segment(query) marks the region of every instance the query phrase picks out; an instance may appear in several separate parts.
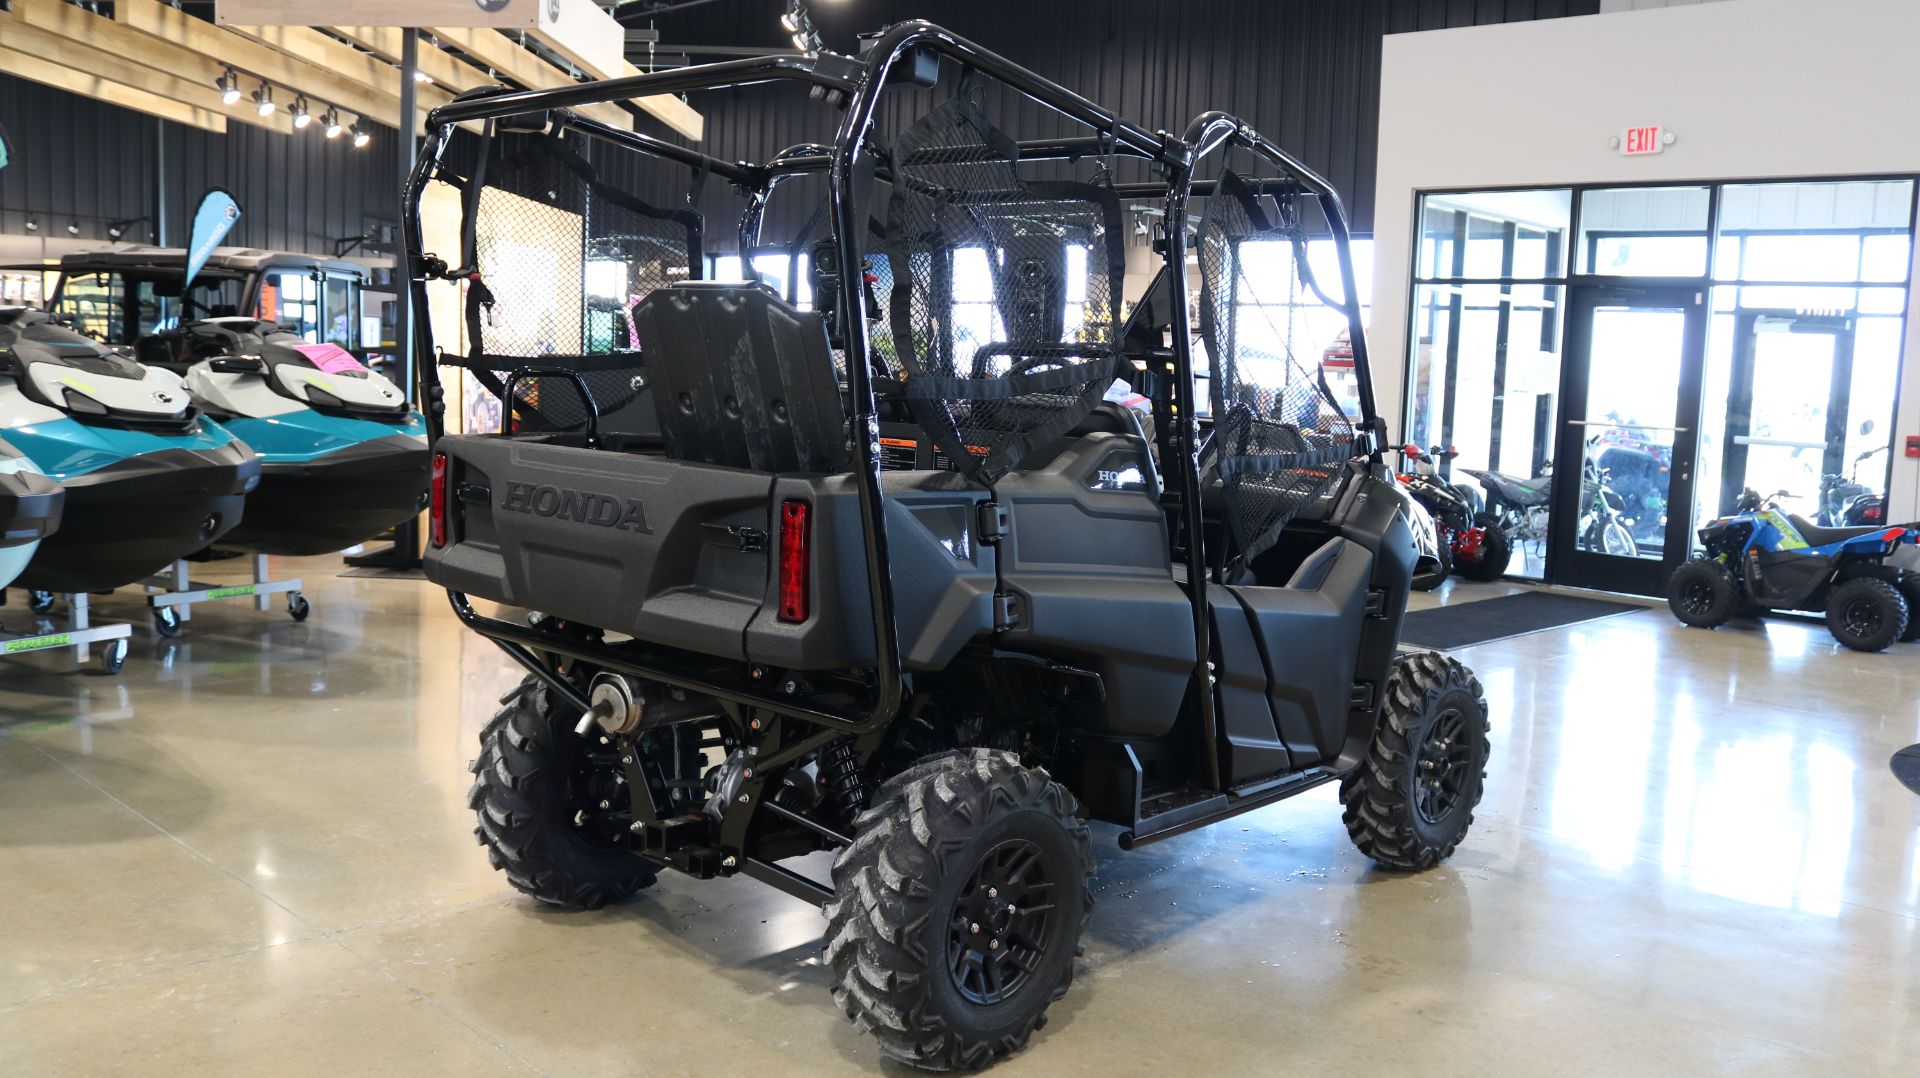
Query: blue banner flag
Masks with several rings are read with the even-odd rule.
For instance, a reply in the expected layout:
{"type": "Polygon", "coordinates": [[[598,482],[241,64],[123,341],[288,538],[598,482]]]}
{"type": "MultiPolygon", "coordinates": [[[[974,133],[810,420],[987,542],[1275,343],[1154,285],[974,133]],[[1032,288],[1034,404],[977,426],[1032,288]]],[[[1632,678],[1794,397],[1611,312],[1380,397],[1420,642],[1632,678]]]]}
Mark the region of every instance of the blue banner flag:
{"type": "Polygon", "coordinates": [[[190,239],[187,250],[186,278],[182,285],[182,295],[214,251],[235,225],[241,214],[237,201],[228,191],[213,187],[202,199],[193,217],[190,239]]]}

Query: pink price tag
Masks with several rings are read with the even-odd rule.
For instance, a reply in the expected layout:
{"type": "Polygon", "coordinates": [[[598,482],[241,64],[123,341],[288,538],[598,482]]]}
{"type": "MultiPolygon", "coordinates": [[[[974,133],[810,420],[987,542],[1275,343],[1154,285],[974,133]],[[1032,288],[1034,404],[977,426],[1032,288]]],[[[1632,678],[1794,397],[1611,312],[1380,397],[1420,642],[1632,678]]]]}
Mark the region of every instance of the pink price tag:
{"type": "Polygon", "coordinates": [[[325,373],[339,373],[347,371],[366,370],[366,368],[349,353],[339,346],[331,343],[303,344],[291,346],[314,366],[325,373]]]}

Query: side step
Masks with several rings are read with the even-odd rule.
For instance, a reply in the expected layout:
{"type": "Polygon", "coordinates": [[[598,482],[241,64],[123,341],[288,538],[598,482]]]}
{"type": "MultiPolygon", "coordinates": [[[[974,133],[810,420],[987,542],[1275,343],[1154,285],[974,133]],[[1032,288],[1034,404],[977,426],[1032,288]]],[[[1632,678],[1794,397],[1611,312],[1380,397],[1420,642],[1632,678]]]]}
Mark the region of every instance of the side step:
{"type": "Polygon", "coordinates": [[[1340,774],[1328,768],[1319,767],[1247,787],[1237,791],[1201,798],[1142,819],[1133,829],[1123,832],[1118,841],[1122,850],[1132,850],[1144,845],[1181,834],[1276,802],[1336,779],[1340,774]]]}

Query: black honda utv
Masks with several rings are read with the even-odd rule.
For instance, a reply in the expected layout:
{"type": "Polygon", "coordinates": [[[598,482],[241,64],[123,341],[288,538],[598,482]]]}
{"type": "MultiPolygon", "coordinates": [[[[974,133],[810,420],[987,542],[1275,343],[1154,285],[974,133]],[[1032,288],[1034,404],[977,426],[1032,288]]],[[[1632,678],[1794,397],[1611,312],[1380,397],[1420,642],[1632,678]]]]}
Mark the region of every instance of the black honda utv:
{"type": "Polygon", "coordinates": [[[1068,985],[1091,903],[1090,820],[1113,824],[1129,850],[1337,781],[1352,840],[1386,869],[1428,869],[1452,853],[1481,795],[1488,727],[1480,685],[1458,661],[1395,652],[1415,561],[1430,543],[1383,462],[1342,209],[1327,183],[1232,116],[1209,112],[1180,136],[1152,132],[934,26],[908,22],[868,38],[860,55],[767,56],[545,91],[477,91],[438,109],[405,197],[415,310],[458,290],[464,316],[418,330],[417,347],[461,378],[422,365],[421,393],[435,433],[428,577],[449,590],[456,614],[530,672],[483,731],[471,797],[479,841],[517,889],[561,907],[595,908],[649,886],[666,867],[703,879],[742,873],[824,908],[835,1000],[890,1056],[930,1069],[985,1065],[1021,1048],[1068,985]],[[836,135],[743,164],[583,117],[572,106],[714,88],[808,93],[836,135]],[[1319,343],[1292,338],[1297,309],[1325,303],[1345,316],[1360,377],[1359,415],[1344,412],[1318,368],[1319,343]],[[1140,206],[1164,223],[1144,261],[1152,284],[1125,288],[1126,248],[1140,206]],[[459,236],[422,237],[421,199],[439,184],[465,208],[459,236]],[[790,862],[831,850],[831,879],[810,878],[790,862]],[[1198,327],[1189,327],[1189,253],[1198,263],[1198,327]],[[485,614],[470,596],[516,610],[485,614]]]}

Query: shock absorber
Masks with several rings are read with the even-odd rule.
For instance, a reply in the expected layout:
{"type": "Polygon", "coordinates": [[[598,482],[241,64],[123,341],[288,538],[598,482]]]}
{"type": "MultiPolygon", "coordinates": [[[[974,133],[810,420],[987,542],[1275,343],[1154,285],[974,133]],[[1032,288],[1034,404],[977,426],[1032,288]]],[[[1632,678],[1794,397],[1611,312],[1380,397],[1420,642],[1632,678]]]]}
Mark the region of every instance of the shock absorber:
{"type": "Polygon", "coordinates": [[[820,753],[820,775],[844,825],[851,828],[854,821],[866,806],[867,796],[853,744],[853,739],[850,735],[836,740],[825,747],[820,753]]]}

